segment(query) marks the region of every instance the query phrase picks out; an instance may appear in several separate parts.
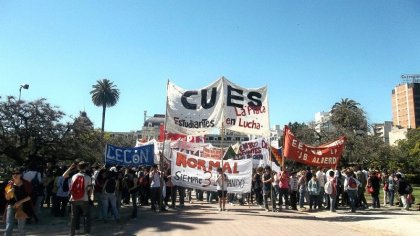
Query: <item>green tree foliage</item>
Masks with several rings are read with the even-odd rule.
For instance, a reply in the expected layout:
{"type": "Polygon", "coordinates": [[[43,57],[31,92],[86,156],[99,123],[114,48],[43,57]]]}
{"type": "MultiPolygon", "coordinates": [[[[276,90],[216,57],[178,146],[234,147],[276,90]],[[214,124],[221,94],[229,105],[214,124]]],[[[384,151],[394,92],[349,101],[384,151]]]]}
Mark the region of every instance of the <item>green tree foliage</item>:
{"type": "Polygon", "coordinates": [[[80,116],[76,118],[72,124],[69,124],[69,131],[65,135],[61,147],[65,147],[61,151],[71,160],[78,158],[92,162],[103,162],[103,156],[105,144],[102,139],[100,131],[94,129],[93,124],[85,112],[80,112],[80,116]]]}
{"type": "Polygon", "coordinates": [[[407,135],[407,139],[405,140],[401,140],[398,142],[398,146],[401,152],[400,154],[401,156],[400,160],[401,164],[405,170],[411,173],[420,173],[420,168],[419,170],[420,164],[420,128],[416,128],[418,129],[412,129],[408,130],[407,135]]]}
{"type": "Polygon", "coordinates": [[[92,97],[92,100],[95,106],[101,106],[102,108],[102,125],[101,129],[102,133],[104,133],[105,121],[106,107],[110,107],[114,106],[118,102],[120,93],[119,91],[113,83],[107,79],[102,79],[104,80],[98,80],[96,84],[92,86],[93,90],[90,93],[92,97]]]}
{"type": "Polygon", "coordinates": [[[0,155],[5,156],[14,161],[20,164],[28,158],[34,159],[44,156],[44,157],[55,158],[54,151],[56,146],[56,142],[60,140],[69,127],[59,122],[65,114],[52,106],[44,99],[39,99],[31,102],[17,101],[14,97],[10,96],[6,100],[0,102],[0,155]]]}
{"type": "Polygon", "coordinates": [[[366,132],[367,130],[367,122],[366,118],[365,113],[359,106],[360,104],[355,101],[351,99],[346,98],[338,102],[333,105],[331,111],[331,122],[340,132],[344,132],[360,130],[366,132]]]}
{"type": "Polygon", "coordinates": [[[134,147],[136,143],[136,137],[133,135],[115,135],[105,134],[104,139],[105,140],[107,144],[111,144],[120,147],[134,147]]]}
{"type": "Polygon", "coordinates": [[[101,140],[101,132],[93,129],[93,125],[84,112],[71,123],[62,123],[65,114],[56,107],[52,106],[44,99],[40,99],[28,102],[22,101],[17,101],[14,97],[10,96],[4,101],[0,100],[0,156],[2,163],[7,162],[14,163],[20,165],[27,161],[34,162],[42,164],[48,161],[73,160],[77,158],[91,161],[102,160],[104,145],[101,140]]]}

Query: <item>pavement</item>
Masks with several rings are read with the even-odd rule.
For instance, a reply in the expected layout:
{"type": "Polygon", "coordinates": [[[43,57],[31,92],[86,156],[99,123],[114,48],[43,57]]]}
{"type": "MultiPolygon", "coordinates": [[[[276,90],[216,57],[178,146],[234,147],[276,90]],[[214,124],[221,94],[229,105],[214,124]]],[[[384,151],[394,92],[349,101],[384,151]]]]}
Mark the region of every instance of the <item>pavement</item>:
{"type": "MultiPolygon", "coordinates": [[[[280,212],[267,212],[258,206],[252,205],[226,205],[227,211],[218,212],[218,205],[204,202],[187,203],[183,208],[170,209],[166,212],[152,212],[149,207],[139,207],[138,217],[134,219],[129,219],[130,207],[123,207],[121,211],[122,223],[111,222],[105,223],[98,219],[92,221],[92,231],[90,235],[126,235],[157,236],[173,236],[198,235],[202,236],[211,235],[273,235],[277,234],[286,235],[397,235],[419,235],[420,229],[420,211],[416,210],[404,211],[397,207],[384,207],[377,209],[360,210],[355,213],[348,213],[348,208],[340,209],[335,213],[324,210],[316,212],[284,210],[280,212]]],[[[27,235],[68,235],[69,231],[68,223],[69,217],[56,218],[48,216],[48,209],[43,209],[41,223],[26,225],[27,235]]]]}

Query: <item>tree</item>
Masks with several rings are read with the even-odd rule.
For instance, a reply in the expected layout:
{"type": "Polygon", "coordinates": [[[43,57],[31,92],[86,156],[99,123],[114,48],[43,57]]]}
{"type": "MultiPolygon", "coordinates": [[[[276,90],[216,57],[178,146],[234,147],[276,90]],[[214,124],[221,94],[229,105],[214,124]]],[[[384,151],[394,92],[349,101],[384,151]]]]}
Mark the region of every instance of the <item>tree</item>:
{"type": "Polygon", "coordinates": [[[359,130],[366,132],[367,130],[367,122],[366,118],[365,113],[359,106],[360,104],[355,101],[351,99],[345,98],[346,99],[341,99],[341,101],[334,104],[331,109],[331,121],[338,131],[344,133],[349,132],[354,132],[359,130]]]}
{"type": "Polygon", "coordinates": [[[18,101],[12,96],[8,96],[6,101],[0,101],[0,156],[5,156],[21,165],[27,159],[36,159],[42,157],[53,157],[57,141],[61,139],[68,128],[66,125],[59,122],[65,114],[56,107],[52,106],[44,99],[40,99],[30,102],[18,101]]]}
{"type": "Polygon", "coordinates": [[[418,173],[420,172],[418,168],[420,165],[420,128],[416,128],[418,129],[409,129],[407,132],[407,139],[398,141],[398,146],[401,152],[401,157],[399,161],[403,169],[411,173],[418,173]]]}
{"type": "Polygon", "coordinates": [[[102,135],[104,132],[106,107],[110,107],[114,106],[118,102],[120,93],[119,91],[113,83],[107,79],[102,79],[104,80],[98,80],[96,84],[92,86],[93,89],[90,93],[92,97],[92,100],[95,106],[102,106],[102,125],[101,129],[102,135]]]}

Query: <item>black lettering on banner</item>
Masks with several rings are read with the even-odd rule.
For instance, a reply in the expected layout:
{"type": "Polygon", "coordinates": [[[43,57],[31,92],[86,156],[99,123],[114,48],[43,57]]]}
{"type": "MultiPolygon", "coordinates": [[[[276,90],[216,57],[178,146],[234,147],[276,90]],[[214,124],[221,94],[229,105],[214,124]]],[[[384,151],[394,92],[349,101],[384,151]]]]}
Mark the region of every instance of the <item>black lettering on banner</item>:
{"type": "Polygon", "coordinates": [[[262,96],[262,94],[254,91],[253,92],[249,92],[247,96],[249,100],[251,100],[248,104],[249,106],[254,108],[255,109],[257,107],[261,107],[262,105],[262,101],[260,100],[262,96]]]}
{"type": "Polygon", "coordinates": [[[195,104],[193,104],[189,103],[187,99],[191,96],[193,95],[197,95],[199,93],[196,91],[187,91],[182,95],[181,100],[182,104],[186,109],[195,110],[197,109],[197,105],[195,104]]]}
{"type": "Polygon", "coordinates": [[[208,109],[214,106],[216,102],[217,88],[215,87],[213,87],[211,91],[211,97],[209,102],[207,102],[207,90],[201,90],[202,95],[201,96],[201,104],[204,109],[208,109]]]}
{"type": "Polygon", "coordinates": [[[234,103],[232,100],[244,101],[242,100],[244,100],[243,96],[241,96],[233,95],[232,92],[235,92],[241,95],[243,94],[243,91],[238,89],[236,89],[228,85],[227,88],[228,89],[227,96],[227,106],[231,106],[236,107],[243,108],[243,104],[234,103]]]}

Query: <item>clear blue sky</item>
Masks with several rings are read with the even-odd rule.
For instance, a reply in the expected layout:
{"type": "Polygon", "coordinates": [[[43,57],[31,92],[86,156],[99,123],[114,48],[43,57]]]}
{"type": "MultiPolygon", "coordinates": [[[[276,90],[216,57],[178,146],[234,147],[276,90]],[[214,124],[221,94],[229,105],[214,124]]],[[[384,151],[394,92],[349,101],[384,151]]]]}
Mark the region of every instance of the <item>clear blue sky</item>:
{"type": "Polygon", "coordinates": [[[333,104],[343,98],[355,99],[367,112],[370,123],[391,120],[391,90],[401,82],[401,74],[420,73],[420,1],[403,1],[227,1],[157,1],[87,1],[83,0],[61,1],[13,1],[1,0],[0,5],[0,96],[14,95],[18,97],[20,84],[29,83],[31,88],[22,91],[22,99],[29,100],[45,97],[51,104],[59,106],[68,116],[77,116],[81,110],[85,110],[97,128],[101,126],[101,109],[92,104],[89,92],[98,79],[107,78],[114,82],[121,91],[119,103],[114,107],[107,109],[106,131],[119,131],[140,130],[143,122],[143,111],[147,110],[149,115],[165,112],[167,79],[186,89],[197,89],[209,84],[222,76],[243,87],[253,88],[268,85],[271,123],[283,125],[289,122],[307,122],[313,120],[316,112],[329,110],[333,104]]]}

